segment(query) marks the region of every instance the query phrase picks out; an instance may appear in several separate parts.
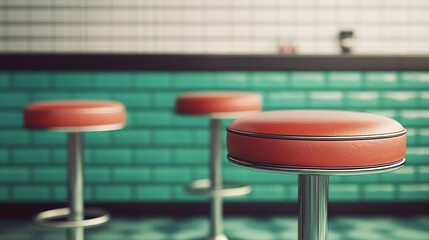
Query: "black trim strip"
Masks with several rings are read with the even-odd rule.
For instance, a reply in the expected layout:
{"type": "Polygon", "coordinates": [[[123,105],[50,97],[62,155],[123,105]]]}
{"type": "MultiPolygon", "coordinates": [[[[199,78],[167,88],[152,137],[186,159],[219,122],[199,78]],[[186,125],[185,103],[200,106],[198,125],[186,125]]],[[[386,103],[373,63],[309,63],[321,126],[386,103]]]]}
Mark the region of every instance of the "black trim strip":
{"type": "Polygon", "coordinates": [[[278,139],[285,140],[295,140],[318,141],[342,141],[363,140],[367,140],[380,139],[391,138],[401,136],[406,134],[406,129],[399,132],[392,133],[386,134],[366,135],[346,136],[303,136],[283,135],[267,134],[261,133],[257,133],[245,132],[231,129],[227,126],[227,131],[230,133],[244,136],[260,138],[278,139]]]}
{"type": "Polygon", "coordinates": [[[24,53],[1,53],[0,58],[0,70],[11,71],[308,71],[405,71],[424,71],[429,70],[429,56],[419,55],[297,55],[197,55],[151,54],[111,54],[89,53],[63,53],[59,54],[43,53],[28,54],[24,53]]]}
{"type": "MultiPolygon", "coordinates": [[[[151,202],[122,202],[120,203],[90,203],[89,206],[96,206],[111,212],[112,218],[121,217],[157,217],[161,216],[170,217],[205,217],[209,216],[210,207],[208,202],[173,202],[169,203],[151,202]]],[[[402,216],[414,216],[429,215],[429,201],[403,201],[399,202],[329,202],[329,216],[342,216],[346,215],[363,216],[375,216],[379,215],[402,216]]],[[[224,212],[227,217],[232,216],[261,216],[259,217],[298,215],[298,205],[296,200],[291,202],[225,202],[224,212]]],[[[1,203],[0,219],[30,219],[37,213],[51,209],[63,207],[67,204],[65,203],[1,203]]]]}
{"type": "Polygon", "coordinates": [[[275,164],[256,162],[242,159],[234,157],[228,154],[228,160],[235,165],[253,169],[258,169],[275,172],[279,172],[291,174],[312,174],[333,176],[337,175],[352,175],[373,174],[386,172],[395,170],[402,167],[406,162],[405,158],[391,163],[382,164],[378,165],[374,165],[355,167],[310,167],[296,166],[275,164]]]}

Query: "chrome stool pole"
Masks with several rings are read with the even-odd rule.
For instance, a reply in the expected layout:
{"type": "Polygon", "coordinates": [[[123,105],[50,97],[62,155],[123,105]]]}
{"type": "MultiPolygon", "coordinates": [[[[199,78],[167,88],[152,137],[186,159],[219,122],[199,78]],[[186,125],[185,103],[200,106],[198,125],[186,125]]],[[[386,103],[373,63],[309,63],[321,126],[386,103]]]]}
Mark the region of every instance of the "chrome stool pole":
{"type": "MultiPolygon", "coordinates": [[[[210,174],[211,190],[215,192],[220,190],[223,188],[222,183],[222,157],[221,155],[222,151],[221,128],[221,119],[211,119],[210,124],[210,174]]],[[[211,196],[211,208],[210,231],[210,240],[216,240],[227,239],[223,234],[223,224],[222,220],[223,216],[223,201],[222,196],[216,194],[211,196]]]]}
{"type": "Polygon", "coordinates": [[[298,197],[299,207],[299,220],[298,224],[299,228],[298,235],[298,240],[326,240],[328,235],[327,213],[328,205],[328,175],[299,175],[299,193],[298,197]]]}
{"type": "Polygon", "coordinates": [[[109,213],[104,210],[96,208],[84,208],[84,192],[83,161],[82,154],[83,150],[82,141],[82,132],[70,132],[68,135],[68,165],[67,194],[68,208],[62,208],[45,211],[40,213],[35,216],[34,220],[37,225],[45,227],[64,228],[68,228],[68,240],[84,240],[83,228],[97,226],[107,222],[110,218],[109,213]],[[65,220],[59,219],[61,218],[68,218],[65,220]]]}
{"type": "MultiPolygon", "coordinates": [[[[84,206],[83,202],[84,196],[83,186],[84,178],[83,180],[82,151],[82,133],[77,132],[75,133],[69,133],[68,136],[68,199],[68,205],[70,210],[70,214],[67,220],[74,221],[79,221],[84,219],[84,206]]],[[[77,228],[75,229],[68,229],[68,240],[84,240],[84,232],[83,228],[77,228]]]]}
{"type": "Polygon", "coordinates": [[[222,123],[222,119],[216,118],[212,118],[210,121],[210,142],[209,179],[202,179],[191,182],[186,188],[187,191],[196,195],[208,196],[210,199],[211,210],[210,208],[209,231],[209,236],[206,240],[228,240],[223,231],[223,198],[228,197],[235,197],[245,195],[251,192],[252,188],[248,185],[229,181],[223,181],[222,170],[222,128],[221,130],[222,123]]]}
{"type": "Polygon", "coordinates": [[[203,91],[199,92],[182,93],[176,100],[175,109],[176,113],[185,115],[206,116],[210,117],[210,145],[209,174],[208,179],[203,179],[195,180],[186,186],[186,191],[192,194],[209,196],[210,202],[209,236],[205,239],[210,240],[227,240],[228,238],[224,235],[223,228],[223,198],[228,197],[233,197],[245,195],[251,192],[251,187],[247,185],[235,182],[224,181],[222,174],[222,119],[231,119],[251,114],[261,110],[261,96],[257,94],[246,92],[220,92],[203,91]]]}

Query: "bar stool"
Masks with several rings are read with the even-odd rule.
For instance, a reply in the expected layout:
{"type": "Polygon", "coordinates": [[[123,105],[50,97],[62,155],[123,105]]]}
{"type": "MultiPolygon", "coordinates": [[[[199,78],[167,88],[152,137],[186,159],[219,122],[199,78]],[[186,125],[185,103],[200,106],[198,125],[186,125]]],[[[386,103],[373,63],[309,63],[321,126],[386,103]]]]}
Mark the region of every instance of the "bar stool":
{"type": "Polygon", "coordinates": [[[261,97],[257,94],[245,92],[194,92],[182,94],[178,97],[176,103],[176,112],[180,114],[209,116],[211,118],[210,123],[210,179],[197,180],[188,185],[187,191],[194,194],[209,196],[211,204],[210,233],[208,240],[227,240],[227,238],[223,233],[223,225],[222,221],[223,209],[223,197],[227,197],[238,196],[248,194],[251,190],[250,186],[232,182],[223,182],[222,177],[222,156],[221,120],[228,118],[236,118],[261,110],[261,97]]]}
{"type": "Polygon", "coordinates": [[[405,161],[406,138],[403,126],[394,120],[374,114],[344,111],[314,110],[288,110],[259,113],[236,120],[227,127],[227,135],[228,158],[230,162],[245,167],[299,175],[299,225],[298,240],[325,240],[328,234],[327,217],[328,189],[328,175],[346,175],[380,173],[397,169],[404,165],[405,161]]]}
{"type": "Polygon", "coordinates": [[[70,230],[68,234],[68,239],[83,239],[83,227],[88,227],[103,224],[109,220],[109,215],[106,211],[96,208],[92,208],[84,209],[83,196],[83,186],[84,188],[82,153],[83,148],[82,143],[82,132],[105,131],[116,130],[125,127],[126,111],[123,105],[117,102],[107,101],[62,100],[58,101],[35,102],[26,106],[24,112],[24,122],[26,128],[53,131],[68,132],[68,208],[63,208],[41,212],[35,216],[35,223],[40,226],[49,227],[74,229],[74,231],[70,230]],[[82,231],[75,231],[78,227],[82,231]]]}

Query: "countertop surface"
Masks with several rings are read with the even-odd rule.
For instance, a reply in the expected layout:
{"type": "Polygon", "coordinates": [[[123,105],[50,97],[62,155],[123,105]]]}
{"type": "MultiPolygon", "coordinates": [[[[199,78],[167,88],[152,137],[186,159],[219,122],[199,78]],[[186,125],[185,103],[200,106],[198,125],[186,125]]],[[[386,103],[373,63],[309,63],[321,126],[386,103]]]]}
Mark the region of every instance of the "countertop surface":
{"type": "Polygon", "coordinates": [[[422,71],[429,70],[429,55],[423,55],[207,55],[159,54],[135,54],[71,53],[5,53],[0,55],[0,70],[9,70],[24,71],[28,70],[71,71],[79,71],[83,70],[92,71],[102,70],[113,71],[422,71]]]}

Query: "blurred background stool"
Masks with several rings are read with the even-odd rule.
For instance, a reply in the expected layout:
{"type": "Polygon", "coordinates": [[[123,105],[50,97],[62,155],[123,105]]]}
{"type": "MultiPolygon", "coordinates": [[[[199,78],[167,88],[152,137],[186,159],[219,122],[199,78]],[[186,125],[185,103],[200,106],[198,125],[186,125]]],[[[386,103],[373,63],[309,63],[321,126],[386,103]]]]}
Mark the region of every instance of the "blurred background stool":
{"type": "Polygon", "coordinates": [[[208,239],[213,240],[226,240],[227,238],[223,232],[223,225],[222,221],[223,209],[223,197],[227,197],[238,196],[247,194],[252,190],[249,186],[238,183],[228,182],[223,182],[222,175],[222,138],[221,119],[241,117],[260,110],[261,108],[261,97],[257,94],[245,92],[194,92],[190,93],[185,93],[178,97],[176,104],[176,112],[180,114],[209,116],[211,118],[210,123],[210,179],[197,180],[191,183],[186,189],[193,194],[205,195],[210,197],[211,202],[210,234],[208,239]]]}
{"type": "Polygon", "coordinates": [[[93,101],[65,100],[63,101],[51,101],[31,103],[25,107],[24,114],[24,123],[26,128],[53,131],[68,132],[68,138],[68,208],[64,208],[51,210],[40,213],[35,216],[35,223],[40,226],[62,228],[75,228],[74,231],[70,230],[68,234],[68,239],[83,239],[83,228],[103,224],[109,220],[109,215],[106,211],[95,208],[84,209],[84,200],[83,191],[84,185],[82,152],[83,148],[82,143],[82,132],[105,131],[116,130],[124,127],[126,118],[126,111],[123,105],[117,102],[107,101],[93,101]],[[79,228],[80,231],[75,230],[79,228]]]}
{"type": "Polygon", "coordinates": [[[328,191],[328,175],[346,175],[379,173],[397,169],[405,164],[406,131],[401,124],[389,118],[373,114],[343,111],[303,110],[290,110],[288,111],[276,111],[260,113],[238,119],[228,126],[227,131],[228,160],[238,165],[253,168],[286,173],[299,174],[299,189],[298,193],[299,209],[299,223],[298,240],[325,240],[328,234],[327,215],[328,191]]]}

